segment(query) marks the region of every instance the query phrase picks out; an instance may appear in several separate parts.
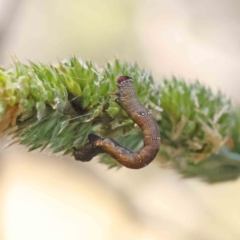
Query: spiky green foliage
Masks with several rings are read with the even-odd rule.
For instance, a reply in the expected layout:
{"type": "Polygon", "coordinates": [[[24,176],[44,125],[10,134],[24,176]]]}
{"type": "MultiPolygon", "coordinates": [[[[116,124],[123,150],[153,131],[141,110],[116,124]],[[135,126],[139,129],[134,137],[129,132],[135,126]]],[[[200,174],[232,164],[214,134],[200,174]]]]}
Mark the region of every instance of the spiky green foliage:
{"type": "Polygon", "coordinates": [[[162,113],[162,120],[160,123],[161,128],[164,129],[162,136],[163,142],[167,145],[169,153],[168,154],[172,158],[176,151],[178,161],[182,158],[192,159],[195,163],[201,161],[209,156],[209,153],[218,153],[219,149],[225,143],[226,139],[229,135],[232,124],[230,111],[231,107],[230,101],[219,92],[217,94],[213,94],[211,90],[203,86],[198,82],[187,84],[183,81],[178,81],[175,77],[170,81],[164,80],[161,85],[161,107],[164,109],[162,113]]]}
{"type": "MultiPolygon", "coordinates": [[[[169,81],[163,80],[160,85],[156,85],[150,72],[140,69],[137,64],[130,64],[116,60],[108,63],[104,67],[100,68],[90,62],[85,62],[72,56],[70,60],[64,60],[54,65],[48,65],[30,62],[27,66],[15,60],[13,68],[8,69],[0,68],[0,127],[7,126],[5,132],[10,133],[16,119],[17,131],[13,133],[13,137],[21,139],[21,144],[23,144],[30,150],[50,148],[55,152],[61,152],[66,155],[72,152],[72,147],[80,148],[86,143],[88,134],[93,132],[101,136],[114,138],[122,144],[134,150],[142,145],[141,133],[131,120],[126,114],[115,102],[111,101],[111,92],[116,91],[116,77],[123,75],[128,75],[132,77],[140,100],[155,116],[160,126],[162,139],[161,156],[187,176],[201,175],[211,180],[202,173],[201,166],[212,161],[212,154],[216,155],[224,144],[228,136],[230,136],[233,124],[232,110],[230,101],[220,93],[215,94],[209,89],[203,86],[198,82],[187,83],[183,80],[179,80],[174,77],[169,81]]],[[[116,161],[105,155],[100,160],[111,167],[117,166],[116,161]]],[[[239,141],[239,132],[234,132],[232,136],[239,141]]]]}
{"type": "Polygon", "coordinates": [[[230,134],[229,143],[220,149],[220,152],[217,154],[213,154],[207,159],[196,165],[194,164],[181,165],[180,162],[175,161],[175,165],[178,170],[186,177],[193,177],[200,176],[207,181],[212,183],[217,182],[229,180],[233,180],[237,179],[240,175],[240,115],[240,109],[238,108],[231,114],[231,120],[229,123],[231,126],[231,130],[230,134]]]}

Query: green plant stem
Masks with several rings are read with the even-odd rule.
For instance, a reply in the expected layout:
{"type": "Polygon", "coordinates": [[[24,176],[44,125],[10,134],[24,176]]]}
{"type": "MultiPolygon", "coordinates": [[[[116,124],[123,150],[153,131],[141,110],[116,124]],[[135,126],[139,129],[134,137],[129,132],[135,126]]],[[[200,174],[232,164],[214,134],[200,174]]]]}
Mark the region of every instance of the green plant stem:
{"type": "MultiPolygon", "coordinates": [[[[186,176],[203,176],[206,180],[214,181],[209,174],[203,174],[201,169],[219,156],[218,162],[221,166],[222,159],[231,159],[231,164],[238,166],[238,161],[221,151],[219,155],[220,149],[231,139],[235,144],[231,153],[236,157],[240,153],[239,144],[240,111],[233,109],[230,101],[220,92],[214,93],[208,88],[196,81],[188,83],[173,76],[171,80],[164,79],[158,86],[154,81],[150,72],[140,69],[137,64],[131,64],[117,60],[108,63],[101,68],[90,62],[85,62],[74,57],[55,64],[49,65],[31,62],[27,65],[15,60],[11,69],[0,68],[0,132],[6,135],[11,133],[13,138],[18,140],[30,150],[50,148],[55,152],[61,152],[65,154],[72,154],[72,147],[80,148],[86,143],[88,134],[93,133],[107,137],[111,137],[133,150],[138,149],[141,144],[141,134],[139,130],[123,111],[111,99],[111,92],[116,91],[116,78],[124,74],[132,77],[140,100],[154,115],[159,124],[162,141],[159,160],[171,164],[186,176]]],[[[105,155],[100,160],[110,167],[117,166],[116,161],[105,155]]]]}

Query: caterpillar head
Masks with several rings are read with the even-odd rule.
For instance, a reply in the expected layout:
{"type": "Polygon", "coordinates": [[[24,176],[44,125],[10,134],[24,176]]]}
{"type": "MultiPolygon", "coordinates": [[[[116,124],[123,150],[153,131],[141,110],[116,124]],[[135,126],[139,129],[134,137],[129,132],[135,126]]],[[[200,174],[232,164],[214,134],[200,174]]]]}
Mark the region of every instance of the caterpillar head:
{"type": "Polygon", "coordinates": [[[121,76],[117,78],[117,82],[118,86],[120,85],[121,87],[121,83],[122,84],[126,81],[132,81],[132,78],[128,76],[121,76]]]}
{"type": "Polygon", "coordinates": [[[128,99],[129,99],[135,95],[135,89],[132,78],[128,76],[121,76],[117,78],[117,84],[118,90],[115,94],[117,95],[116,102],[121,105],[121,102],[123,102],[128,99]]]}

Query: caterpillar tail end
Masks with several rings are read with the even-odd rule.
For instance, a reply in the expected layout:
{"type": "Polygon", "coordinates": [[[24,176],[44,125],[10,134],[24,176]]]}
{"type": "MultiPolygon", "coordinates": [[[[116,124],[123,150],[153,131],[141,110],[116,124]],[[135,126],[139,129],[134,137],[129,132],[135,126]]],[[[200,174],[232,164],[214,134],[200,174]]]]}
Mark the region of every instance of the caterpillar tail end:
{"type": "Polygon", "coordinates": [[[93,143],[102,138],[94,134],[89,134],[88,137],[89,142],[85,144],[82,148],[78,149],[74,147],[72,148],[73,150],[73,155],[75,159],[83,162],[87,162],[92,160],[92,158],[93,158],[99,154],[104,152],[100,147],[96,147],[93,143]]]}

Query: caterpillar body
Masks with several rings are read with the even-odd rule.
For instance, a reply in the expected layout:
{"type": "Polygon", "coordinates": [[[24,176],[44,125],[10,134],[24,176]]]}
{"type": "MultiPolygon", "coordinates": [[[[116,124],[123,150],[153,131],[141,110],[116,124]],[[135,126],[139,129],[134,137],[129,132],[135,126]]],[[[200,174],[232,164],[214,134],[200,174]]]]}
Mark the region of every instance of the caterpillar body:
{"type": "Polygon", "coordinates": [[[117,85],[118,89],[115,95],[118,97],[114,100],[141,129],[143,133],[144,139],[144,145],[139,151],[135,152],[123,147],[117,142],[113,139],[107,138],[103,138],[94,134],[90,134],[88,137],[88,142],[83,148],[79,149],[73,148],[73,154],[76,160],[85,161],[90,161],[94,157],[100,153],[107,153],[119,162],[119,163],[128,168],[137,169],[142,168],[148,165],[154,159],[157,154],[159,150],[160,144],[160,136],[158,124],[151,114],[140,102],[137,97],[137,94],[131,77],[126,76],[122,76],[117,79],[117,85]]]}

